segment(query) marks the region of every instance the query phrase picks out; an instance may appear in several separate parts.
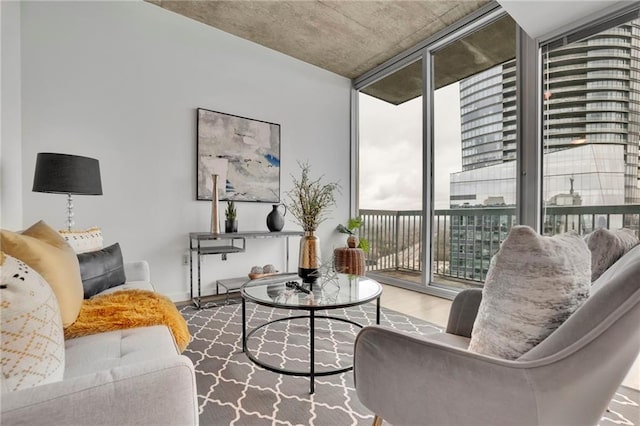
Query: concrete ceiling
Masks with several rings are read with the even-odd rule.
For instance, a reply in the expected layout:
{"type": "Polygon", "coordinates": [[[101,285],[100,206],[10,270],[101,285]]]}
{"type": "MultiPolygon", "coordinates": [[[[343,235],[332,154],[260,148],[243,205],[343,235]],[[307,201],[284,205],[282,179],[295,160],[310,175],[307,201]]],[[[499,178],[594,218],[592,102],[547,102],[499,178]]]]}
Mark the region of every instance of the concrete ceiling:
{"type": "Polygon", "coordinates": [[[431,0],[413,1],[286,0],[268,1],[263,0],[225,1],[145,0],[151,3],[219,29],[283,53],[348,78],[356,78],[457,21],[486,4],[490,0],[435,1],[431,0]]]}
{"type": "MultiPolygon", "coordinates": [[[[212,0],[203,1],[167,0],[145,0],[161,7],[317,66],[348,78],[355,78],[419,43],[485,5],[489,0],[436,1],[432,0],[409,1],[405,0],[362,1],[346,0],[246,0],[242,1],[212,0]]],[[[444,48],[434,56],[435,87],[439,88],[515,57],[515,23],[508,15],[444,48]]],[[[397,105],[422,95],[422,62],[417,62],[362,89],[364,93],[397,105]]]]}
{"type": "MultiPolygon", "coordinates": [[[[434,84],[437,89],[468,77],[514,58],[516,53],[516,23],[507,15],[494,22],[444,47],[434,54],[434,84]]],[[[398,105],[422,95],[422,61],[418,61],[362,89],[364,93],[393,104],[398,105]]]]}

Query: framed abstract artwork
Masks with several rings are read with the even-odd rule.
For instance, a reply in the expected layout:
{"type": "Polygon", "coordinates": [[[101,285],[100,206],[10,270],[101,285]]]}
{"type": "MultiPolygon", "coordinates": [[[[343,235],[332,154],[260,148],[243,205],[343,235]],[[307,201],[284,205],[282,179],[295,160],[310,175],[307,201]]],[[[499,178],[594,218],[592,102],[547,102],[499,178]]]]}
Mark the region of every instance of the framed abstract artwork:
{"type": "Polygon", "coordinates": [[[275,203],[280,201],[280,125],[276,124],[198,108],[197,113],[197,200],[212,200],[212,175],[218,175],[219,200],[250,201],[275,203]]]}

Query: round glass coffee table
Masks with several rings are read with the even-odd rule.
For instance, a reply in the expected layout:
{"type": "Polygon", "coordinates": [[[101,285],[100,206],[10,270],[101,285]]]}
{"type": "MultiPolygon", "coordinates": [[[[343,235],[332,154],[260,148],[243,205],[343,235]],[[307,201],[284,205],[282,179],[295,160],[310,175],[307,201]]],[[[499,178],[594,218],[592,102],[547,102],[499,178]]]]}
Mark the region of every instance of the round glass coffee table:
{"type": "Polygon", "coordinates": [[[313,394],[315,389],[315,377],[337,374],[352,370],[354,365],[316,372],[315,357],[315,322],[318,318],[330,321],[344,322],[362,329],[363,325],[349,319],[331,315],[320,315],[316,311],[328,311],[356,306],[376,300],[376,324],[380,324],[380,297],[383,289],[379,283],[367,277],[342,274],[331,274],[320,278],[313,284],[303,283],[297,274],[280,274],[249,281],[241,287],[242,305],[242,349],[251,361],[267,370],[286,375],[310,377],[310,393],[313,394]],[[247,348],[247,341],[258,331],[274,323],[291,321],[299,319],[308,319],[309,345],[309,369],[301,370],[286,369],[268,363],[260,359],[247,348]],[[279,318],[259,325],[247,331],[246,301],[273,308],[304,311],[304,314],[279,318]]]}

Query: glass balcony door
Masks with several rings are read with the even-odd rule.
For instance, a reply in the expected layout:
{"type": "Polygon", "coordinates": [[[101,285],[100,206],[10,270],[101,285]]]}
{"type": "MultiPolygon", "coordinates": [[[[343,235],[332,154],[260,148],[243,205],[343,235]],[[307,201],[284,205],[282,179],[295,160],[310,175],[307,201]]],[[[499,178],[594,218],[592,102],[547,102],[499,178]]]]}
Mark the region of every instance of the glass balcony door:
{"type": "Polygon", "coordinates": [[[422,239],[424,210],[423,201],[423,60],[420,55],[413,62],[358,91],[358,118],[359,140],[358,175],[358,196],[359,214],[363,221],[359,237],[368,239],[367,267],[368,275],[379,276],[382,281],[408,286],[424,288],[422,239]]]}
{"type": "Polygon", "coordinates": [[[415,53],[413,60],[405,59],[403,65],[358,89],[358,212],[364,223],[360,234],[370,242],[367,264],[368,274],[384,282],[438,294],[453,294],[463,288],[482,285],[491,259],[515,221],[516,193],[516,102],[515,43],[516,25],[507,15],[498,12],[415,53]]]}
{"type": "Polygon", "coordinates": [[[432,228],[428,240],[431,246],[432,266],[430,283],[433,287],[452,290],[481,286],[485,280],[491,258],[499,248],[511,227],[515,224],[517,200],[516,187],[516,77],[515,44],[516,24],[508,17],[504,17],[432,51],[433,75],[432,203],[432,228]],[[488,42],[494,33],[502,34],[502,46],[498,51],[488,42]],[[459,55],[469,45],[474,45],[474,55],[459,55]]]}

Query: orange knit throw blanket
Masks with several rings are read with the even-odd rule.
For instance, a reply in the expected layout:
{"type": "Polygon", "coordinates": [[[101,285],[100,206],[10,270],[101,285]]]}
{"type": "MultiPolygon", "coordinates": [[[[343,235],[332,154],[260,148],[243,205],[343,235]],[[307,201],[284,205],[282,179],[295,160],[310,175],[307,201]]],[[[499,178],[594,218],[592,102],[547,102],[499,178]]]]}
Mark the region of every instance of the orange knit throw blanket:
{"type": "Polygon", "coordinates": [[[181,353],[186,348],[191,338],[186,321],[179,312],[174,304],[167,298],[154,292],[139,290],[123,290],[117,292],[84,300],[77,320],[64,330],[65,339],[73,338],[102,332],[146,326],[161,325],[166,325],[171,331],[181,353]]]}

